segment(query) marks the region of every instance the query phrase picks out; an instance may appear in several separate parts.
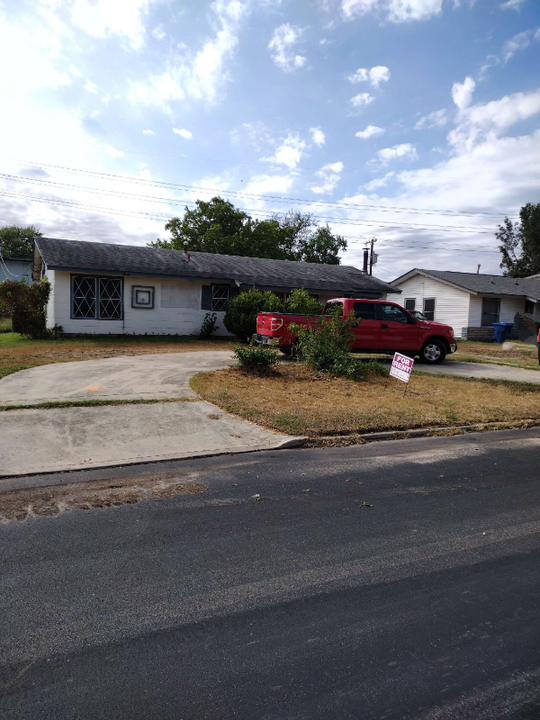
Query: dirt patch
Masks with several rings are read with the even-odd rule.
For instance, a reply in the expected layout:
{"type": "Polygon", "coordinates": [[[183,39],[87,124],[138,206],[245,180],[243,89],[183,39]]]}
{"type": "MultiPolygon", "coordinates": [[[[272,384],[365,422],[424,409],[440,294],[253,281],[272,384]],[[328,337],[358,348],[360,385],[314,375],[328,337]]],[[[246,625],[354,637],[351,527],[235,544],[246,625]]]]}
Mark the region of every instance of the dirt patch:
{"type": "Polygon", "coordinates": [[[112,508],[158,498],[170,498],[177,495],[201,493],[207,490],[208,486],[191,482],[186,474],[175,473],[116,480],[106,480],[84,483],[74,483],[58,486],[8,491],[0,494],[0,522],[23,521],[33,516],[55,516],[65,512],[77,509],[86,510],[112,508]]]}

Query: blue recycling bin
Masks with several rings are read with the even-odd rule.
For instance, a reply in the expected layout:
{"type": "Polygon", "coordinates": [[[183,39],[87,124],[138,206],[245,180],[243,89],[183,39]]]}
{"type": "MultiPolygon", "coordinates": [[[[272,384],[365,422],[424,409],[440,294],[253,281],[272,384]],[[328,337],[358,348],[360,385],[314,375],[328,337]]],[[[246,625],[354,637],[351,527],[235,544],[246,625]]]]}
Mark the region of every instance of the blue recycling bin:
{"type": "Polygon", "coordinates": [[[513,327],[514,323],[505,323],[500,322],[496,323],[493,323],[494,331],[494,338],[498,343],[502,343],[509,338],[513,327]]]}

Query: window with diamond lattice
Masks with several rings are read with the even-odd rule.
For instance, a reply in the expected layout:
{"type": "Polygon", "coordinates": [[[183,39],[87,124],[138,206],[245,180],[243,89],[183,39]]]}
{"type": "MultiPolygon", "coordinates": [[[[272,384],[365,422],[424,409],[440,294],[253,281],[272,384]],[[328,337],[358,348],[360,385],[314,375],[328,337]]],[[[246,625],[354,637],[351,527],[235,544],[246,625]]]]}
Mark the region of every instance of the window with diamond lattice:
{"type": "Polygon", "coordinates": [[[225,311],[227,308],[229,297],[229,286],[225,285],[212,285],[212,311],[225,311]]]}
{"type": "Polygon", "coordinates": [[[82,277],[74,276],[73,281],[72,306],[72,314],[74,318],[96,318],[96,279],[93,277],[82,277]]]}
{"type": "Polygon", "coordinates": [[[100,319],[121,319],[122,315],[122,280],[115,278],[99,278],[99,315],[100,319]]]}

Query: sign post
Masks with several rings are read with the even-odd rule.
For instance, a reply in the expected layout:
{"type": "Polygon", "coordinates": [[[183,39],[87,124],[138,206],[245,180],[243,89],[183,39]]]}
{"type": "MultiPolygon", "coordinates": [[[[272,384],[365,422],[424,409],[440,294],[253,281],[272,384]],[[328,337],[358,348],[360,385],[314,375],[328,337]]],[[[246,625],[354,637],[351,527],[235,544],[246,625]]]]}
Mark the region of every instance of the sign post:
{"type": "Polygon", "coordinates": [[[406,384],[405,394],[406,393],[412,370],[414,363],[414,359],[408,357],[400,353],[396,352],[394,356],[389,374],[390,376],[395,377],[406,384]]]}

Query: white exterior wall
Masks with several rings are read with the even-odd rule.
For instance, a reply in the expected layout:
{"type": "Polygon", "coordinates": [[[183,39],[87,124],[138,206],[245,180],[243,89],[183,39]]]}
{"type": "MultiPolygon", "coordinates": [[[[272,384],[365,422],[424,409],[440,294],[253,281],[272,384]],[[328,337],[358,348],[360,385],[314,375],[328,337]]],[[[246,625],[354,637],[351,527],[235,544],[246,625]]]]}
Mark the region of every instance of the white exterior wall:
{"type": "MultiPolygon", "coordinates": [[[[62,326],[64,333],[113,334],[149,334],[166,335],[170,334],[191,335],[198,334],[207,311],[201,309],[201,282],[173,279],[134,277],[124,277],[123,301],[124,305],[124,320],[71,319],[71,273],[64,271],[50,271],[46,274],[53,286],[47,312],[47,324],[49,328],[56,324],[62,326]],[[134,286],[154,286],[154,309],[131,308],[132,287],[134,286]],[[179,307],[162,307],[163,302],[168,305],[175,304],[179,307]]],[[[223,323],[224,312],[216,312],[218,328],[217,335],[228,335],[223,323]]]]}
{"type": "Polygon", "coordinates": [[[51,291],[49,297],[48,303],[46,309],[46,327],[52,329],[55,324],[55,271],[51,270],[51,271],[45,273],[45,277],[49,280],[51,287],[51,291]]]}
{"type": "MultiPolygon", "coordinates": [[[[515,313],[524,313],[525,301],[523,298],[516,298],[500,297],[500,311],[499,322],[503,322],[507,323],[514,322],[515,313]]],[[[471,296],[468,325],[469,327],[481,327],[482,307],[483,296],[471,296]]]]}
{"type": "Polygon", "coordinates": [[[416,302],[416,310],[423,312],[423,302],[425,298],[435,298],[435,308],[434,321],[449,325],[454,328],[456,336],[461,336],[462,328],[468,326],[470,293],[421,275],[416,275],[408,279],[394,285],[402,291],[401,295],[388,294],[388,299],[404,307],[406,299],[415,298],[416,302]]]}

